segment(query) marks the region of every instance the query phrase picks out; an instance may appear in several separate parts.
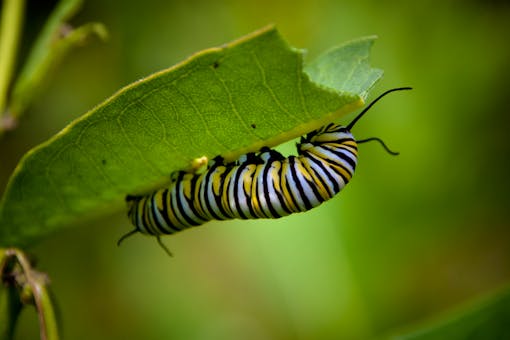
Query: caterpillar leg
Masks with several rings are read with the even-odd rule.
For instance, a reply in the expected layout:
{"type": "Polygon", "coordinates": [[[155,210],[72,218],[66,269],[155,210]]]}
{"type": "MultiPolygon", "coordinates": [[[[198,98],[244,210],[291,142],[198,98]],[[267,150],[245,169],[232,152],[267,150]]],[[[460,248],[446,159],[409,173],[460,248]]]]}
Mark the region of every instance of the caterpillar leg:
{"type": "Polygon", "coordinates": [[[182,171],[175,171],[170,174],[170,179],[171,183],[175,183],[178,179],[183,177],[184,175],[188,173],[189,172],[184,171],[180,170],[182,171]]]}
{"type": "Polygon", "coordinates": [[[186,170],[175,171],[170,174],[170,178],[171,182],[175,182],[178,176],[181,172],[194,174],[198,174],[203,172],[209,168],[208,164],[209,160],[207,156],[202,156],[192,160],[189,166],[186,170]]]}
{"type": "Polygon", "coordinates": [[[125,201],[129,203],[129,202],[136,201],[140,200],[143,196],[137,195],[127,195],[126,194],[125,201]]]}

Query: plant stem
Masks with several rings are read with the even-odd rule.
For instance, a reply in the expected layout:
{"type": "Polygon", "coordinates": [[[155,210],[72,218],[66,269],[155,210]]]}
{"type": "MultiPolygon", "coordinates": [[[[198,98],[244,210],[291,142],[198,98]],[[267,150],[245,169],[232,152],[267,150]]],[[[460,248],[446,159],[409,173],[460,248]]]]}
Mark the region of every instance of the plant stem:
{"type": "MultiPolygon", "coordinates": [[[[7,96],[12,75],[15,64],[15,61],[23,17],[23,13],[25,4],[25,0],[3,0],[2,16],[0,25],[0,117],[3,116],[6,105],[7,96]]],[[[2,128],[0,125],[0,131],[2,128]]]]}
{"type": "MultiPolygon", "coordinates": [[[[40,334],[40,340],[59,340],[58,326],[53,306],[53,302],[49,293],[48,286],[49,280],[46,275],[33,269],[31,264],[26,255],[20,249],[14,248],[0,249],[0,278],[12,276],[15,277],[18,292],[17,301],[21,301],[27,304],[34,304],[39,318],[40,334]],[[12,273],[5,273],[9,270],[7,262],[14,260],[21,270],[16,276],[12,273]]],[[[14,324],[5,326],[4,334],[12,334],[14,328],[14,324]]],[[[1,321],[15,322],[18,315],[11,315],[6,317],[1,321]]],[[[2,287],[5,288],[15,288],[12,284],[10,287],[2,287]]],[[[19,313],[18,309],[11,312],[19,313]]]]}

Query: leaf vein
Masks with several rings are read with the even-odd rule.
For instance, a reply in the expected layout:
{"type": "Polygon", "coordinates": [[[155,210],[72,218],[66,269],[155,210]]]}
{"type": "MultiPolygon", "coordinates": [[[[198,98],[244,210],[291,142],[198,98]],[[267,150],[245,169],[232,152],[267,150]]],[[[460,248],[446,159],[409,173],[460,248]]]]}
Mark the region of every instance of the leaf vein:
{"type": "Polygon", "coordinates": [[[256,53],[253,51],[251,53],[255,61],[255,63],[261,74],[264,87],[265,87],[270,94],[272,99],[277,105],[280,110],[285,113],[293,120],[299,122],[299,120],[286,109],[276,95],[273,90],[269,85],[267,79],[266,73],[260,62],[259,58],[256,53]]]}
{"type": "Polygon", "coordinates": [[[203,130],[219,145],[223,148],[228,149],[228,146],[220,141],[212,132],[209,127],[205,121],[203,117],[203,114],[195,104],[193,100],[188,95],[181,91],[180,90],[176,84],[173,84],[175,88],[191,106],[193,109],[197,114],[203,126],[203,130]]]}

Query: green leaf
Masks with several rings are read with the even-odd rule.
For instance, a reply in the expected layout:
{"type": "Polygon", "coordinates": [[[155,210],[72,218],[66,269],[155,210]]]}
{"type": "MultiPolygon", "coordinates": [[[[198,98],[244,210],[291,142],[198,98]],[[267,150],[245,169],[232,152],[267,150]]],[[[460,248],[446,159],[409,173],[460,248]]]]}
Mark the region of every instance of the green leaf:
{"type": "Polygon", "coordinates": [[[315,83],[319,84],[334,90],[360,94],[364,99],[368,94],[368,92],[375,83],[382,75],[382,70],[371,68],[369,63],[370,49],[376,37],[370,36],[346,43],[340,48],[335,48],[320,56],[305,67],[305,71],[315,83]]]}
{"type": "Polygon", "coordinates": [[[124,209],[124,197],[128,194],[139,194],[168,185],[171,172],[178,170],[189,169],[194,160],[204,156],[210,159],[221,154],[230,161],[249,151],[257,151],[263,146],[273,146],[304,134],[362,106],[364,96],[380,75],[380,71],[370,71],[366,60],[373,38],[356,41],[329,52],[321,58],[327,62],[315,62],[315,68],[336,73],[341,78],[349,77],[354,85],[336,89],[334,83],[314,84],[303,70],[302,52],[289,46],[271,26],[230,44],[200,52],[178,65],[150,76],[123,89],[76,121],[48,141],[29,152],[21,161],[10,180],[0,208],[0,244],[22,245],[90,216],[101,214],[112,209],[124,209]],[[345,74],[338,73],[337,66],[352,64],[355,69],[343,68],[345,74]],[[332,54],[342,58],[335,61],[332,54]],[[359,46],[350,50],[352,44],[359,46]]]}
{"type": "Polygon", "coordinates": [[[16,118],[20,116],[32,99],[43,86],[43,82],[47,79],[51,71],[72,48],[81,44],[92,35],[96,35],[105,40],[107,35],[106,27],[99,23],[89,23],[77,28],[73,28],[66,23],[79,9],[83,1],[81,0],[61,0],[52,13],[38,37],[14,85],[9,111],[10,116],[16,118]]]}
{"type": "Polygon", "coordinates": [[[406,335],[392,337],[392,339],[399,340],[422,340],[445,339],[453,340],[476,339],[510,339],[510,330],[508,324],[510,317],[510,288],[504,291],[465,307],[451,314],[443,320],[432,325],[406,335]]]}

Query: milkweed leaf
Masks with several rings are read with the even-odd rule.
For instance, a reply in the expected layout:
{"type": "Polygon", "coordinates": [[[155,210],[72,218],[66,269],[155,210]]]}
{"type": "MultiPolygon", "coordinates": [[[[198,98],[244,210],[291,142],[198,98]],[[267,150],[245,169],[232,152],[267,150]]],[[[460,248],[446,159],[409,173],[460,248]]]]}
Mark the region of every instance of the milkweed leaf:
{"type": "Polygon", "coordinates": [[[204,156],[209,159],[221,154],[229,161],[248,151],[256,151],[263,146],[273,146],[304,134],[362,106],[367,92],[381,75],[381,71],[370,68],[367,57],[374,38],[366,38],[346,44],[328,52],[303,71],[303,51],[291,47],[283,40],[275,28],[268,27],[224,46],[208,49],[198,53],[181,63],[127,86],[71,124],[49,140],[28,152],[19,164],[10,180],[0,208],[0,243],[6,245],[23,245],[87,217],[98,215],[113,209],[124,209],[124,197],[128,194],[141,194],[168,184],[172,172],[189,168],[204,156]],[[340,79],[349,79],[341,86],[323,77],[329,72],[340,79]]]}

